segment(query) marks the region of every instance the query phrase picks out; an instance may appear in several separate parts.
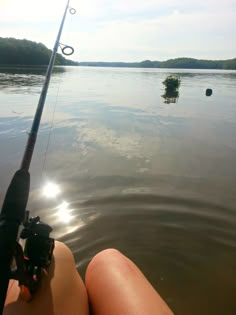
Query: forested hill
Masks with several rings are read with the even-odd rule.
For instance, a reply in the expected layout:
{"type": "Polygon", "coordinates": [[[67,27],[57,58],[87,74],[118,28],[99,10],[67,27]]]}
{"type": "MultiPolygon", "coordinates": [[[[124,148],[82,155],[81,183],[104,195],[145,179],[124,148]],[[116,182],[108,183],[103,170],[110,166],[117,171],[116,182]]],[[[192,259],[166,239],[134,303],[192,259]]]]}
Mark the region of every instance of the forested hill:
{"type": "MultiPolygon", "coordinates": [[[[52,50],[51,52],[45,45],[24,39],[25,40],[21,40],[13,38],[0,38],[0,64],[31,65],[48,65],[52,50]]],[[[78,63],[64,58],[61,54],[57,54],[55,62],[56,65],[78,65],[78,63]]]]}
{"type": "MultiPolygon", "coordinates": [[[[76,62],[64,58],[61,54],[57,54],[55,65],[73,65],[86,66],[109,67],[123,67],[146,68],[170,68],[193,69],[219,69],[236,70],[236,58],[228,60],[201,60],[190,58],[178,58],[165,61],[154,61],[146,60],[139,62],[128,63],[126,62],[76,62]]],[[[27,65],[47,65],[51,55],[51,51],[45,45],[31,41],[25,39],[21,40],[13,38],[0,38],[0,64],[27,65]]]]}
{"type": "Polygon", "coordinates": [[[81,66],[113,67],[117,67],[150,68],[164,68],[195,69],[219,69],[236,70],[236,58],[228,60],[201,60],[190,58],[175,58],[177,59],[172,59],[165,61],[153,61],[147,60],[140,62],[129,63],[121,62],[80,62],[79,65],[81,66]]]}

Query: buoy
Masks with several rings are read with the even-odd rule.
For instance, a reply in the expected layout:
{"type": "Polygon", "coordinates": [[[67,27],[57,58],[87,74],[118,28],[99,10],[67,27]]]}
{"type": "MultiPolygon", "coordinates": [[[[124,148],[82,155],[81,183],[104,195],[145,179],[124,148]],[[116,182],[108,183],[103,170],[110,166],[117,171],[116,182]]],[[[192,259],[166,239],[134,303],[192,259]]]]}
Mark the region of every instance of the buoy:
{"type": "Polygon", "coordinates": [[[211,96],[213,92],[212,89],[208,88],[207,90],[206,88],[206,96],[211,96]]]}

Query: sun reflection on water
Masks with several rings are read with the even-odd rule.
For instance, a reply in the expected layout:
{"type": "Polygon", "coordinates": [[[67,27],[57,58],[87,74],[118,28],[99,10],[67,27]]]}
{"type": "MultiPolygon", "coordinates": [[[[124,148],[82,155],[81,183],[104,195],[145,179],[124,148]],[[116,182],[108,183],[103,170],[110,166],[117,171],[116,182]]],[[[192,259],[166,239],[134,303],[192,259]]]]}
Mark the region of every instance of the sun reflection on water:
{"type": "Polygon", "coordinates": [[[65,201],[63,201],[57,208],[57,215],[61,222],[62,221],[63,223],[67,223],[71,222],[72,218],[73,218],[71,214],[72,209],[69,208],[69,203],[65,201]]]}
{"type": "Polygon", "coordinates": [[[66,201],[63,190],[63,185],[50,181],[49,181],[42,187],[41,194],[44,198],[46,203],[50,202],[49,210],[47,213],[47,217],[51,222],[54,232],[54,236],[52,237],[58,238],[65,234],[71,233],[75,231],[85,225],[84,221],[80,216],[79,212],[78,205],[74,208],[71,202],[66,201]]]}
{"type": "Polygon", "coordinates": [[[44,197],[49,198],[54,198],[58,196],[61,192],[61,190],[58,184],[56,184],[52,182],[48,182],[43,188],[43,189],[42,193],[44,197]]]}

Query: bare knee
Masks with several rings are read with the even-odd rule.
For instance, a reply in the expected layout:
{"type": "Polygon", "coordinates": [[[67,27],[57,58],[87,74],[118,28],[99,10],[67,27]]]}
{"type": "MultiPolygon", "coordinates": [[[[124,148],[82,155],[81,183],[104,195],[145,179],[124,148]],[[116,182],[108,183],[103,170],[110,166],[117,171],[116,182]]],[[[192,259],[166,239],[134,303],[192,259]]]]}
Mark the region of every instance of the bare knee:
{"type": "Polygon", "coordinates": [[[126,310],[126,314],[149,314],[172,315],[172,313],[162,299],[135,264],[120,252],[114,249],[108,249],[101,252],[94,257],[89,264],[86,272],[85,281],[89,299],[94,311],[94,314],[111,314],[115,310],[117,314],[123,314],[126,310]]]}
{"type": "Polygon", "coordinates": [[[91,283],[98,278],[99,278],[110,272],[118,272],[121,274],[132,273],[136,273],[136,266],[125,256],[119,251],[115,249],[111,248],[102,251],[92,258],[87,268],[85,278],[86,286],[89,287],[91,283]]]}
{"type": "Polygon", "coordinates": [[[67,257],[71,256],[69,257],[73,256],[70,249],[69,248],[66,244],[58,241],[55,241],[55,245],[54,252],[56,251],[58,253],[62,253],[64,255],[69,256],[67,257]]]}
{"type": "Polygon", "coordinates": [[[124,257],[122,253],[116,249],[112,248],[107,249],[103,250],[94,256],[90,262],[88,266],[88,269],[91,269],[95,267],[99,266],[105,262],[106,262],[106,264],[111,261],[118,260],[122,259],[124,257]]]}
{"type": "Polygon", "coordinates": [[[61,262],[70,263],[74,265],[75,265],[74,257],[71,251],[68,246],[61,242],[56,241],[55,243],[54,254],[54,258],[55,256],[57,260],[61,262]]]}
{"type": "Polygon", "coordinates": [[[111,265],[112,264],[117,263],[124,259],[125,257],[118,250],[111,248],[110,248],[102,251],[95,255],[90,262],[87,268],[86,274],[89,274],[95,271],[97,272],[97,270],[102,268],[105,266],[107,267],[111,265]]]}

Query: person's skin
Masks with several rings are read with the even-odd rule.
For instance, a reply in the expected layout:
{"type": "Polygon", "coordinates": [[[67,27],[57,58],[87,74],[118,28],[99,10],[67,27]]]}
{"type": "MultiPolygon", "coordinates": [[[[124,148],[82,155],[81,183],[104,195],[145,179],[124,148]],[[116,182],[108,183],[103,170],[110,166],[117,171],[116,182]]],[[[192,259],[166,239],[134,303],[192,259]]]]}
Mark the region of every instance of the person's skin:
{"type": "Polygon", "coordinates": [[[113,249],[104,250],[95,256],[89,264],[86,273],[85,286],[76,270],[73,256],[70,250],[62,243],[56,241],[54,253],[54,258],[47,275],[42,278],[40,287],[34,299],[29,303],[22,301],[19,297],[19,289],[16,281],[11,281],[9,288],[3,315],[27,315],[31,314],[38,315],[89,315],[89,303],[91,307],[93,315],[174,315],[171,311],[134,263],[132,262],[118,251],[113,249]]]}
{"type": "Polygon", "coordinates": [[[88,315],[89,313],[88,301],[86,289],[77,271],[72,253],[67,246],[59,242],[55,242],[55,247],[53,256],[54,258],[48,270],[48,275],[43,275],[39,289],[32,301],[29,303],[23,301],[19,296],[19,290],[17,281],[12,281],[9,285],[8,293],[3,314],[6,315],[88,315]]]}
{"type": "Polygon", "coordinates": [[[88,266],[86,273],[85,283],[94,315],[174,315],[160,296],[151,285],[135,264],[117,250],[109,249],[101,252],[94,257],[88,266]]]}

